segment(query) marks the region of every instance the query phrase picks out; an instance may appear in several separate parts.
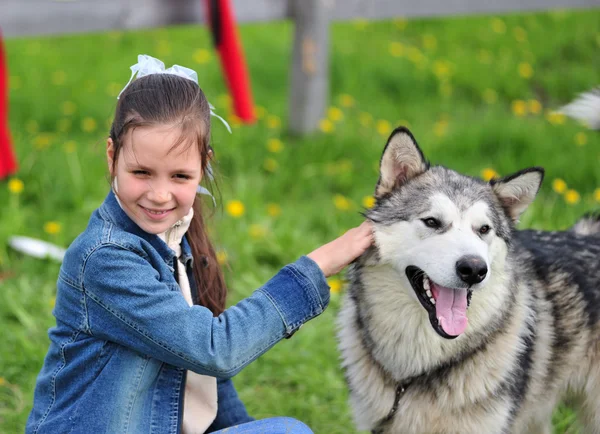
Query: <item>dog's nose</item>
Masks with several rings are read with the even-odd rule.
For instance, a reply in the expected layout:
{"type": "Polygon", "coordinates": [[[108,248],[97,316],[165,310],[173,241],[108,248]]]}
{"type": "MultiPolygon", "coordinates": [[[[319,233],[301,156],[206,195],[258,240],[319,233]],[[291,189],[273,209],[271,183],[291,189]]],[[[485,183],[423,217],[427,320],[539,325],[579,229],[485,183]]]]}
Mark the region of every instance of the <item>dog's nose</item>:
{"type": "Polygon", "coordinates": [[[471,285],[479,283],[484,280],[487,274],[488,270],[485,260],[478,256],[472,255],[468,255],[459,259],[456,263],[456,271],[461,280],[471,285]]]}

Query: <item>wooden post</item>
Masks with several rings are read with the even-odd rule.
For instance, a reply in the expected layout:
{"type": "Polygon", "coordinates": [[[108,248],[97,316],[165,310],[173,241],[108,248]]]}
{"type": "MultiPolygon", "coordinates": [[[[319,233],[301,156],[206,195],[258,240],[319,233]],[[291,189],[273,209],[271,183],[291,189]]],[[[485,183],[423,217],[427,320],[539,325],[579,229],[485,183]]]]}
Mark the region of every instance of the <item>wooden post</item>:
{"type": "Polygon", "coordinates": [[[292,17],[295,23],[295,32],[291,70],[291,82],[289,116],[289,126],[290,132],[298,135],[309,133],[315,130],[325,113],[329,90],[328,80],[329,70],[328,64],[329,44],[329,18],[332,1],[326,0],[304,0],[292,2],[292,17]]]}

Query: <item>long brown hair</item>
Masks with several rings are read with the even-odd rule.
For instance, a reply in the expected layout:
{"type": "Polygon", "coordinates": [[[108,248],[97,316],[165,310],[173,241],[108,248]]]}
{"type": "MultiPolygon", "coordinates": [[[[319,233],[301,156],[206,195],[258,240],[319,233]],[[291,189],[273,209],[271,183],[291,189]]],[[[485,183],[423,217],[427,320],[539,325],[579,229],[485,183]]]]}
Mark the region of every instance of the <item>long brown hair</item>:
{"type": "MultiPolygon", "coordinates": [[[[198,85],[191,80],[170,74],[151,74],[132,81],[120,95],[110,133],[114,148],[113,172],[126,134],[137,127],[169,124],[181,126],[181,135],[174,145],[174,149],[184,143],[188,145],[197,144],[201,156],[202,174],[207,175],[207,167],[212,155],[212,149],[209,144],[210,134],[210,109],[207,99],[198,85]]],[[[224,311],[227,291],[221,268],[218,263],[214,249],[209,239],[203,217],[201,199],[197,198],[193,204],[194,213],[187,235],[194,259],[193,264],[193,274],[198,293],[198,299],[193,301],[210,309],[215,317],[224,311]]]]}

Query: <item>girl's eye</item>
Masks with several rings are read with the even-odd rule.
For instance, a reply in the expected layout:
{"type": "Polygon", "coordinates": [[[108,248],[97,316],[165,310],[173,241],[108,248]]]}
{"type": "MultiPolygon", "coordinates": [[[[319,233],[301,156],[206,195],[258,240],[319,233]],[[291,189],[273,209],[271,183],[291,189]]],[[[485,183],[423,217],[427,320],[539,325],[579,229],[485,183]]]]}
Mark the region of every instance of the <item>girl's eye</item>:
{"type": "Polygon", "coordinates": [[[176,178],[184,180],[189,180],[190,178],[190,176],[182,174],[179,174],[175,175],[176,178]]]}
{"type": "Polygon", "coordinates": [[[441,226],[441,222],[438,220],[434,218],[431,217],[429,218],[422,219],[423,223],[428,227],[430,228],[439,229],[441,226]]]}
{"type": "Polygon", "coordinates": [[[142,170],[134,170],[132,173],[137,176],[144,176],[150,174],[146,171],[142,170]]]}
{"type": "Polygon", "coordinates": [[[491,229],[489,225],[484,225],[479,229],[479,233],[483,235],[487,234],[491,229]]]}

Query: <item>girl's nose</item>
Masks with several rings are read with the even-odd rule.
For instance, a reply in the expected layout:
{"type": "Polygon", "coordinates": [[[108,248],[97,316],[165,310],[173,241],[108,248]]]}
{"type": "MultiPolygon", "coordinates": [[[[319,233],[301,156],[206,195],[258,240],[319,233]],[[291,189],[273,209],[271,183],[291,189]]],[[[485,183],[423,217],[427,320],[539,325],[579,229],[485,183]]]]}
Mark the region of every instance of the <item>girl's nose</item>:
{"type": "Polygon", "coordinates": [[[168,188],[164,185],[160,185],[159,183],[155,183],[150,189],[148,195],[148,199],[156,203],[163,203],[167,202],[171,200],[171,194],[168,188]]]}

